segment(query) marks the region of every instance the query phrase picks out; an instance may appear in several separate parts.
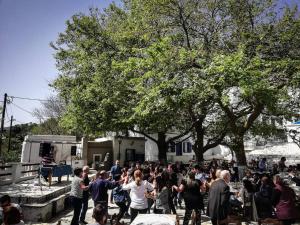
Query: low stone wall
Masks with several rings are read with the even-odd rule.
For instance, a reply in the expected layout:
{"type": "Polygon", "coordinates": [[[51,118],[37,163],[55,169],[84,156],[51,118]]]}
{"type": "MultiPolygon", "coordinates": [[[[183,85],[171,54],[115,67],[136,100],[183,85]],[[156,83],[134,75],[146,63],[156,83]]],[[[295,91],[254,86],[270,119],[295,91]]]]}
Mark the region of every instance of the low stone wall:
{"type": "Polygon", "coordinates": [[[24,217],[24,221],[25,223],[36,222],[47,222],[57,214],[62,211],[68,208],[69,204],[68,205],[69,197],[69,193],[67,193],[44,203],[39,203],[23,204],[21,205],[23,212],[24,217]]]}
{"type": "MultiPolygon", "coordinates": [[[[41,203],[45,203],[60,196],[61,195],[63,195],[71,190],[71,185],[68,185],[52,192],[47,194],[45,194],[42,196],[11,196],[13,202],[17,202],[20,204],[28,204],[41,203]]],[[[44,187],[42,188],[46,188],[48,187],[44,187]]]]}

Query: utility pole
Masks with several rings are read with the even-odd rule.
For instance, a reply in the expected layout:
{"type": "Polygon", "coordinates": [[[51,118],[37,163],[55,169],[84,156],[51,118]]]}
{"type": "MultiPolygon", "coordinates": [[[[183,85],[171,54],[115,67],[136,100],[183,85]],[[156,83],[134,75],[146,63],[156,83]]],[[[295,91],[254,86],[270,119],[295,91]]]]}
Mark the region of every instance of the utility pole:
{"type": "Polygon", "coordinates": [[[7,93],[5,93],[4,96],[4,100],[2,112],[1,126],[0,139],[0,158],[2,155],[2,139],[4,128],[5,113],[7,100],[7,93]]]}
{"type": "Polygon", "coordinates": [[[11,136],[12,128],[13,116],[11,116],[10,125],[9,135],[8,148],[8,153],[10,151],[11,147],[11,136]]]}

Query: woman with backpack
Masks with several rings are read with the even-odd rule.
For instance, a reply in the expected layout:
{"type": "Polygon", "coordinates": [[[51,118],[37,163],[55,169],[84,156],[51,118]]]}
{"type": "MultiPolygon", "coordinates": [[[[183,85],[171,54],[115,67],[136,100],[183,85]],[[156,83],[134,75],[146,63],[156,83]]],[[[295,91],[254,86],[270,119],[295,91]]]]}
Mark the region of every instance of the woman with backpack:
{"type": "Polygon", "coordinates": [[[116,175],[115,177],[115,181],[117,182],[117,186],[112,190],[112,195],[115,203],[119,208],[119,212],[116,218],[117,222],[118,222],[122,219],[124,215],[127,211],[128,209],[128,205],[125,203],[127,203],[129,199],[129,195],[127,191],[122,189],[122,186],[117,181],[120,181],[121,176],[120,175],[116,175]]]}

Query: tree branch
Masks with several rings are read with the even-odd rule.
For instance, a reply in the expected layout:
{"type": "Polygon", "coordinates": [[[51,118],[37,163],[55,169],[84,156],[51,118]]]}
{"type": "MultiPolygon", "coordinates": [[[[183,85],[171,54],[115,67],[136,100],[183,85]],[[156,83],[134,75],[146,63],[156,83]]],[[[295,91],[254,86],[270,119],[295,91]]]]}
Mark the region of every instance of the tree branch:
{"type": "Polygon", "coordinates": [[[176,136],[169,139],[168,140],[167,142],[171,142],[184,136],[191,132],[191,131],[194,127],[197,122],[196,120],[194,123],[193,121],[193,123],[189,129],[182,133],[176,136]]]}
{"type": "Polygon", "coordinates": [[[245,133],[250,127],[251,127],[253,123],[261,113],[262,112],[264,107],[263,106],[262,104],[257,104],[254,108],[254,109],[253,113],[251,113],[244,125],[244,129],[243,129],[245,133]]]}
{"type": "Polygon", "coordinates": [[[226,129],[224,129],[224,132],[219,136],[220,137],[216,139],[213,143],[209,143],[209,140],[207,143],[203,148],[204,150],[204,152],[211,148],[213,148],[217,146],[223,142],[224,138],[225,137],[227,132],[226,133],[226,129]]]}
{"type": "Polygon", "coordinates": [[[191,49],[191,45],[190,43],[188,29],[186,25],[186,20],[184,18],[183,13],[183,9],[178,3],[179,15],[181,24],[185,34],[187,45],[188,48],[191,49]]]}
{"type": "Polygon", "coordinates": [[[237,128],[236,124],[235,123],[237,118],[233,112],[231,111],[229,107],[224,105],[221,100],[219,100],[217,101],[219,105],[223,110],[229,118],[230,119],[229,121],[231,125],[233,128],[237,128]]]}
{"type": "Polygon", "coordinates": [[[141,131],[140,131],[130,128],[129,130],[135,133],[141,134],[148,138],[149,139],[156,143],[158,143],[158,141],[154,138],[147,134],[141,131]]]}

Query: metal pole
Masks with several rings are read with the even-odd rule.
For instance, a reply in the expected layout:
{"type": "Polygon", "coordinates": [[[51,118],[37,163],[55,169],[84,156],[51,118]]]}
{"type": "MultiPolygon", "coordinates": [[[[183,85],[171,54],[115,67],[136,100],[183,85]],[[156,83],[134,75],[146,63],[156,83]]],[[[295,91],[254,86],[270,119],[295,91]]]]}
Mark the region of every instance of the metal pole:
{"type": "Polygon", "coordinates": [[[118,143],[119,141],[119,149],[118,160],[120,160],[121,153],[120,152],[120,147],[121,141],[119,139],[118,143]]]}
{"type": "Polygon", "coordinates": [[[2,139],[4,128],[5,113],[7,100],[7,93],[5,93],[4,96],[4,101],[2,111],[1,127],[0,138],[0,158],[2,155],[2,139]]]}
{"type": "Polygon", "coordinates": [[[8,148],[8,153],[10,151],[11,147],[11,134],[12,128],[13,116],[11,116],[10,125],[9,135],[8,148]]]}

